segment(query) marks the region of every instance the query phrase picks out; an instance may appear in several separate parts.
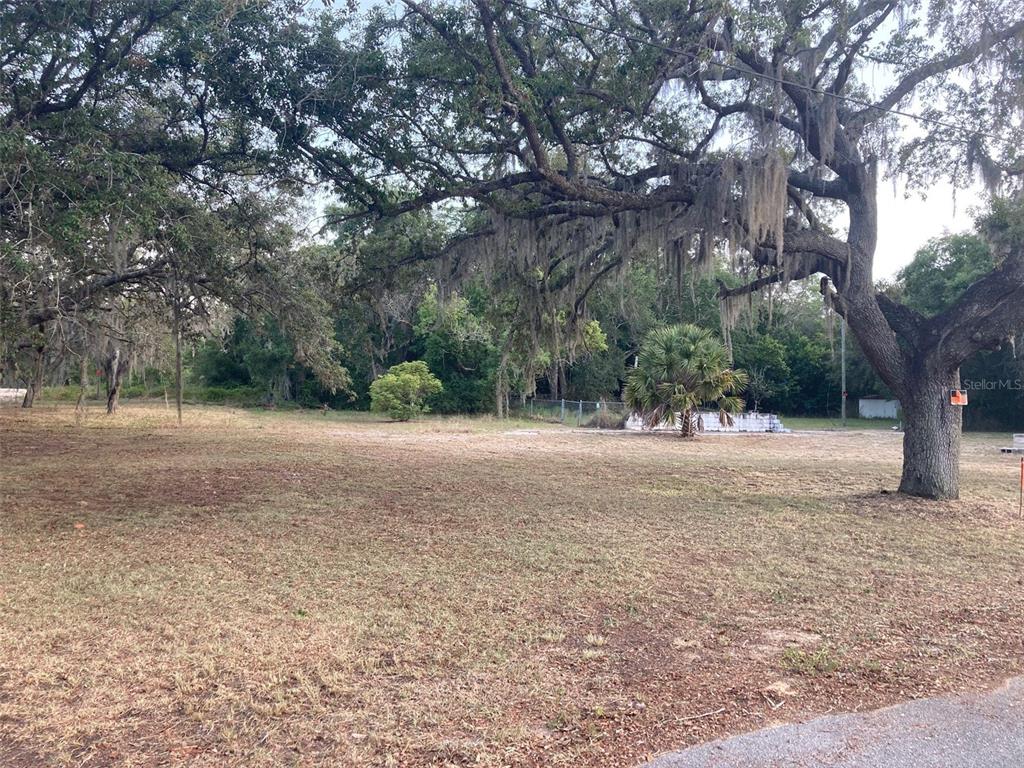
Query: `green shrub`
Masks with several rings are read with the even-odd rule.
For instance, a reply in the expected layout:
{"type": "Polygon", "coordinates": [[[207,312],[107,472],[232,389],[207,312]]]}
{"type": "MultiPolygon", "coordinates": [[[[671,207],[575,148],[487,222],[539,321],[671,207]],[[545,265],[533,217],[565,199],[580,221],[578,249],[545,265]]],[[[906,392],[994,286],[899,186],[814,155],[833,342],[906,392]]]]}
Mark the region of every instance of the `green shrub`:
{"type": "Polygon", "coordinates": [[[628,419],[628,413],[620,412],[613,412],[604,407],[599,410],[585,420],[583,426],[591,428],[615,430],[625,429],[626,423],[628,419]]]}
{"type": "MultiPolygon", "coordinates": [[[[265,391],[262,387],[254,385],[239,385],[237,386],[201,386],[188,388],[185,394],[187,399],[202,403],[219,404],[227,404],[239,406],[255,406],[261,404],[265,396],[265,391]]],[[[170,391],[171,397],[173,397],[173,390],[170,391]]]]}
{"type": "MultiPolygon", "coordinates": [[[[73,403],[77,401],[80,389],[78,386],[70,385],[69,386],[49,387],[44,387],[41,394],[41,399],[54,402],[69,402],[73,403]]],[[[87,398],[95,394],[95,385],[88,387],[85,394],[87,398]]]]}
{"type": "Polygon", "coordinates": [[[391,367],[387,373],[377,378],[370,386],[371,410],[380,413],[385,413],[391,418],[398,421],[406,421],[429,410],[424,403],[426,398],[440,393],[443,389],[441,382],[431,373],[426,363],[422,361],[399,363],[391,367]]]}

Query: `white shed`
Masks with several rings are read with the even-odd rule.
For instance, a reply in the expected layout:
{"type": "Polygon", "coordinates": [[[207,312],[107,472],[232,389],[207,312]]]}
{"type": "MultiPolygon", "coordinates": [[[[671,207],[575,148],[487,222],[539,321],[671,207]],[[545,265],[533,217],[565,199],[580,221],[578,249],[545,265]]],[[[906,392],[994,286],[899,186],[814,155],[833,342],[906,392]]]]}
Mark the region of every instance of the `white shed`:
{"type": "Polygon", "coordinates": [[[869,419],[898,419],[899,400],[893,400],[885,399],[878,397],[867,397],[858,399],[858,414],[860,418],[869,419]]]}

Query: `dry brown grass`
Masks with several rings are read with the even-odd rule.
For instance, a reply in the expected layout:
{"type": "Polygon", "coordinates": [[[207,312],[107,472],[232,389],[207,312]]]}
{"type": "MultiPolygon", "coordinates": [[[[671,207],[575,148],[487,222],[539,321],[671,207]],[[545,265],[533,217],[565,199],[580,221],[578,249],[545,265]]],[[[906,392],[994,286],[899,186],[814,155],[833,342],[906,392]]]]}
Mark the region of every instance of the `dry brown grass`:
{"type": "Polygon", "coordinates": [[[71,409],[0,410],[0,764],[5,766],[522,765],[618,766],[718,735],[827,711],[868,708],[906,697],[973,688],[1021,671],[1024,525],[1015,521],[1016,460],[996,454],[994,439],[968,438],[964,459],[965,501],[935,504],[880,494],[898,477],[899,435],[884,433],[711,437],[685,443],[672,438],[536,429],[487,420],[435,420],[397,426],[365,418],[189,409],[185,429],[176,429],[164,408],[132,406],[112,420],[93,413],[77,427],[71,409]]]}

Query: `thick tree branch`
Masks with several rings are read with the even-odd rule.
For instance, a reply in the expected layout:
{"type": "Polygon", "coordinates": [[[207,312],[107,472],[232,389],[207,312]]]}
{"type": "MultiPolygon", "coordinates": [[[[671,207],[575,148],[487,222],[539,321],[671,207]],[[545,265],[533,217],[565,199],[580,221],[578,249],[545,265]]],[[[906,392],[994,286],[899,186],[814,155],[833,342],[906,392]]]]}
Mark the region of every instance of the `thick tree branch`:
{"type": "Polygon", "coordinates": [[[771,285],[782,282],[784,275],[780,272],[773,272],[773,273],[760,277],[748,283],[736,287],[730,288],[720,279],[716,279],[718,286],[718,299],[724,299],[753,294],[771,285]]]}
{"type": "Polygon", "coordinates": [[[858,111],[850,122],[851,127],[859,128],[884,116],[886,111],[894,108],[920,85],[929,79],[958,68],[974,61],[994,46],[1012,39],[1024,33],[1024,19],[982,38],[953,54],[931,61],[910,71],[880,100],[874,106],[858,111]]]}
{"type": "Polygon", "coordinates": [[[970,286],[956,304],[928,321],[924,329],[935,338],[942,365],[952,371],[978,350],[995,348],[1011,336],[1024,331],[1024,252],[1017,250],[1007,256],[997,268],[970,286]]]}
{"type": "Polygon", "coordinates": [[[805,171],[791,170],[788,175],[788,183],[799,189],[809,192],[818,197],[823,197],[838,200],[846,200],[849,190],[845,182],[840,178],[828,180],[813,176],[805,171]]]}
{"type": "Polygon", "coordinates": [[[893,299],[885,293],[879,292],[876,296],[876,301],[890,327],[897,333],[902,340],[917,349],[921,336],[921,330],[926,318],[911,308],[893,299]]]}
{"type": "Polygon", "coordinates": [[[148,265],[132,270],[113,273],[87,281],[71,292],[61,294],[57,305],[31,311],[27,317],[27,324],[31,327],[37,326],[66,314],[75,309],[84,310],[93,308],[101,301],[108,297],[111,289],[121,286],[130,286],[152,278],[164,277],[167,273],[168,263],[167,259],[159,259],[148,265]]]}

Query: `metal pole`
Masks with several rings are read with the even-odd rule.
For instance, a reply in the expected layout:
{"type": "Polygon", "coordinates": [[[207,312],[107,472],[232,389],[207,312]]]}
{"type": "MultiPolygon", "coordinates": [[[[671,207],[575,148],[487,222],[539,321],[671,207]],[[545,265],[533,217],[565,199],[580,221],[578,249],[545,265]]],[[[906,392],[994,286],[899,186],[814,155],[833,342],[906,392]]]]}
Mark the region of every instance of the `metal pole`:
{"type": "Polygon", "coordinates": [[[177,422],[179,427],[182,426],[183,383],[181,337],[181,307],[177,293],[177,281],[175,280],[175,288],[173,321],[175,338],[175,378],[177,422]]]}
{"type": "Polygon", "coordinates": [[[582,415],[582,401],[579,401],[578,404],[577,423],[577,427],[581,427],[582,415]]]}
{"type": "Polygon", "coordinates": [[[841,420],[843,428],[847,426],[847,380],[846,357],[846,322],[843,318],[841,325],[841,388],[842,392],[841,399],[841,420]]]}
{"type": "Polygon", "coordinates": [[[561,406],[560,421],[564,424],[565,418],[565,400],[564,397],[561,401],[561,406]]]}

